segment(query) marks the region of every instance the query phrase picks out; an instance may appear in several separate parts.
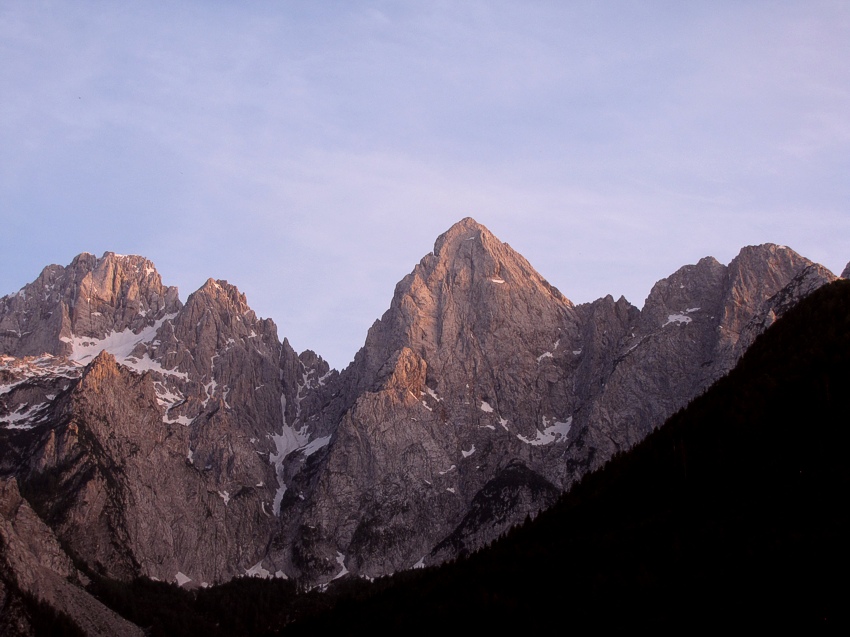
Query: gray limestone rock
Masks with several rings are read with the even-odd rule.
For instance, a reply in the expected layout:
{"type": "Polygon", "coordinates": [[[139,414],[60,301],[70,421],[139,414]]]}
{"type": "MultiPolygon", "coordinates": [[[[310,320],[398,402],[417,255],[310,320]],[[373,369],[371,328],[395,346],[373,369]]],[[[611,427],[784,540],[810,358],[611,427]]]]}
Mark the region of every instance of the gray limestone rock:
{"type": "Polygon", "coordinates": [[[641,310],[622,298],[607,297],[577,307],[539,275],[525,259],[472,219],[464,219],[438,238],[433,249],[397,286],[388,310],[373,326],[351,365],[339,374],[313,352],[296,353],[270,320],[258,318],[234,285],[210,279],[182,305],[174,288],[164,287],[151,263],[140,257],[79,255],[69,267],[49,266],[35,282],[0,300],[0,477],[13,475],[41,520],[93,569],[120,579],[143,575],[184,583],[220,582],[241,574],[286,575],[313,586],[347,574],[370,577],[445,560],[477,549],[550,504],[577,479],[633,445],[731,369],[752,341],[797,300],[835,277],[787,248],[769,244],[747,247],[726,267],[709,256],[656,283],[641,310]]]}
{"type": "Polygon", "coordinates": [[[801,274],[813,265],[787,248],[769,245],[744,248],[728,267],[709,257],[656,283],[641,312],[624,299],[606,298],[577,308],[533,270],[524,259],[471,219],[464,219],[438,239],[433,250],[398,284],[389,311],[370,329],[365,345],[339,379],[345,409],[334,436],[312,470],[313,480],[286,512],[292,522],[278,540],[287,572],[317,583],[348,573],[372,577],[423,563],[430,564],[479,547],[552,501],[552,494],[636,443],[733,366],[750,340],[738,341],[753,318],[767,313],[773,298],[789,285],[793,299],[829,279],[825,276],[801,274]],[[494,489],[509,467],[519,467],[549,488],[518,487],[513,492],[494,489]]]}
{"type": "Polygon", "coordinates": [[[74,567],[71,559],[63,550],[49,527],[39,518],[20,494],[15,479],[0,480],[0,607],[3,617],[0,622],[4,634],[30,634],[30,628],[20,603],[16,604],[11,591],[3,584],[3,580],[12,581],[16,589],[27,593],[64,613],[89,635],[116,636],[140,636],[144,634],[140,628],[123,619],[85,591],[86,578],[74,567]]]}
{"type": "MultiPolygon", "coordinates": [[[[283,413],[301,401],[315,409],[314,386],[303,387],[285,372],[296,367],[300,377],[327,382],[335,378],[323,360],[309,352],[299,358],[288,345],[280,344],[273,321],[258,319],[237,289],[223,281],[209,281],[182,306],[173,287],[140,294],[135,275],[157,284],[160,278],[145,259],[107,254],[100,261],[83,254],[66,269],[46,270],[61,274],[52,284],[57,299],[80,298],[80,289],[102,301],[99,314],[107,322],[99,326],[84,318],[66,322],[66,333],[46,332],[32,343],[46,343],[46,354],[27,358],[4,355],[0,394],[0,435],[9,441],[0,454],[2,471],[17,475],[29,494],[47,480],[61,485],[53,497],[39,499],[37,508],[62,539],[99,572],[122,579],[143,575],[173,581],[218,582],[246,572],[267,574],[263,561],[269,540],[279,523],[273,508],[281,486],[275,459],[285,422],[283,413]],[[136,314],[123,309],[137,302],[136,314]]],[[[33,301],[32,283],[21,296],[33,301]]],[[[305,431],[303,445],[313,440],[305,431]]]]}
{"type": "Polygon", "coordinates": [[[85,343],[127,330],[138,333],[179,310],[180,306],[176,288],[164,286],[152,263],[143,257],[117,255],[108,251],[99,259],[88,253],[78,255],[68,267],[52,265],[45,268],[37,279],[16,293],[0,298],[0,353],[18,357],[43,354],[64,355],[72,354],[75,342],[81,352],[85,343]]]}

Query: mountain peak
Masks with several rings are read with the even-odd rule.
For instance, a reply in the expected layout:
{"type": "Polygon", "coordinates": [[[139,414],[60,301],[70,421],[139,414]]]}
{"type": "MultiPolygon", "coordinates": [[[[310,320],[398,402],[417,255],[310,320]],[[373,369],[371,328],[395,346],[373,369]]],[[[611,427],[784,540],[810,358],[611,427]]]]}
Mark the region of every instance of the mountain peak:
{"type": "Polygon", "coordinates": [[[225,308],[233,308],[237,313],[244,314],[251,311],[248,305],[246,295],[239,290],[235,285],[231,284],[224,280],[210,278],[190,297],[196,302],[204,298],[205,303],[214,303],[225,308]]]}
{"type": "Polygon", "coordinates": [[[454,244],[462,241],[473,240],[480,237],[487,239],[495,239],[494,235],[484,226],[480,224],[470,217],[466,217],[453,225],[445,232],[436,239],[434,250],[434,255],[439,256],[444,246],[448,244],[454,244]]]}
{"type": "Polygon", "coordinates": [[[67,267],[48,266],[35,281],[25,286],[14,296],[4,298],[0,306],[0,351],[18,356],[43,354],[66,355],[72,354],[71,340],[76,337],[101,340],[112,334],[128,330],[137,334],[181,308],[177,288],[164,286],[152,262],[142,256],[125,256],[106,251],[100,259],[89,253],[78,254],[67,267]]]}
{"type": "Polygon", "coordinates": [[[538,356],[558,340],[561,329],[573,323],[573,304],[538,273],[525,258],[493,235],[486,227],[467,216],[437,238],[433,253],[426,256],[397,284],[390,308],[370,329],[364,347],[355,359],[356,366],[365,365],[369,372],[358,371],[361,387],[371,386],[372,378],[382,378],[380,371],[402,348],[408,348],[433,366],[434,373],[459,378],[470,372],[458,361],[462,359],[489,360],[494,367],[509,367],[519,359],[527,360],[536,369],[538,356]]]}

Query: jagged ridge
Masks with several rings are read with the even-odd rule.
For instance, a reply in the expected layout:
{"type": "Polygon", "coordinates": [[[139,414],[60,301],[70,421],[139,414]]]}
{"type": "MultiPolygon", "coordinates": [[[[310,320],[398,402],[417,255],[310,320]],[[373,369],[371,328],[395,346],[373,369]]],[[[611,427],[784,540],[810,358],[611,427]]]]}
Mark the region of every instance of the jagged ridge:
{"type": "Polygon", "coordinates": [[[210,279],[182,305],[174,288],[165,288],[151,263],[140,257],[80,255],[69,267],[50,266],[18,294],[0,298],[0,375],[0,472],[16,479],[51,528],[95,569],[113,577],[149,576],[184,583],[219,582],[243,573],[294,577],[310,585],[348,573],[369,577],[446,559],[489,543],[510,526],[545,507],[584,473],[637,442],[732,367],[756,336],[799,299],[835,276],[786,248],[769,244],[745,248],[728,267],[708,257],[656,283],[642,310],[610,297],[576,307],[534,270],[526,260],[468,217],[437,238],[434,249],[397,285],[389,310],[375,323],[351,365],[339,375],[311,351],[297,355],[270,320],[258,319],[234,285],[210,279]],[[45,485],[62,487],[45,499],[45,485]]]}

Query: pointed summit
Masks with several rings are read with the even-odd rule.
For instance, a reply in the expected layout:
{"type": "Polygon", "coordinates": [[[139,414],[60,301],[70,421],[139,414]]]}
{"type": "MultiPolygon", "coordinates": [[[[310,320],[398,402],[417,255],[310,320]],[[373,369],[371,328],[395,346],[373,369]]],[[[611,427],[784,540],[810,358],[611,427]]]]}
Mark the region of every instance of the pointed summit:
{"type": "Polygon", "coordinates": [[[526,259],[507,244],[503,243],[485,227],[470,217],[465,217],[436,239],[433,255],[447,270],[455,273],[461,269],[469,269],[475,274],[474,278],[497,284],[531,285],[540,291],[553,296],[560,301],[572,305],[557,289],[552,286],[530,265],[526,259]]]}
{"type": "Polygon", "coordinates": [[[35,281],[25,286],[17,293],[0,299],[0,352],[16,356],[48,354],[68,355],[73,352],[72,339],[79,338],[102,340],[113,334],[128,330],[137,334],[180,309],[177,287],[165,287],[152,262],[140,256],[127,256],[106,252],[100,259],[89,253],[81,253],[66,267],[55,265],[47,266],[35,281]]]}
{"type": "Polygon", "coordinates": [[[483,237],[485,240],[492,239],[496,237],[484,226],[480,224],[470,217],[466,217],[453,225],[445,232],[438,237],[435,243],[434,254],[438,256],[444,244],[475,239],[483,237]]]}
{"type": "MultiPolygon", "coordinates": [[[[471,218],[465,218],[439,237],[430,253],[397,285],[389,310],[371,327],[365,344],[340,379],[346,403],[343,416],[326,454],[326,468],[316,491],[308,498],[303,525],[320,530],[300,544],[297,553],[325,562],[332,570],[336,553],[357,555],[346,568],[370,576],[409,567],[456,528],[470,499],[512,459],[523,457],[524,477],[543,469],[546,454],[564,453],[572,410],[567,374],[576,366],[580,327],[575,308],[520,255],[471,218]],[[347,490],[364,475],[369,479],[354,489],[365,495],[345,502],[340,498],[332,510],[311,506],[332,494],[347,490]],[[542,441],[557,441],[559,448],[540,447],[542,441]],[[436,522],[422,523],[436,511],[436,522]],[[409,529],[419,529],[412,542],[409,529]]],[[[525,484],[510,483],[511,498],[524,502],[529,512],[540,509],[554,490],[542,477],[525,484]]]]}
{"type": "Polygon", "coordinates": [[[454,225],[436,240],[433,252],[425,257],[397,284],[390,308],[370,329],[365,345],[354,361],[359,366],[365,365],[371,371],[358,373],[361,382],[377,373],[401,348],[407,347],[439,370],[462,354],[495,361],[505,356],[527,358],[536,366],[536,358],[555,342],[563,325],[573,323],[573,304],[550,284],[518,253],[494,236],[486,227],[467,217],[454,225]],[[524,352],[508,353],[519,346],[524,352]]]}

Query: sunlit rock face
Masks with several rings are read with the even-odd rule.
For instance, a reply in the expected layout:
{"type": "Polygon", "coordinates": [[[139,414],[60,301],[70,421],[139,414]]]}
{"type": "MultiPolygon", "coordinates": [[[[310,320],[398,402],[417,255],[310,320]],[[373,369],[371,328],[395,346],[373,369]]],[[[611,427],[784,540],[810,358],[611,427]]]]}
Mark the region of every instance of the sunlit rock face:
{"type": "Polygon", "coordinates": [[[107,252],[99,259],[87,253],[77,256],[68,267],[52,265],[45,268],[37,279],[16,293],[0,299],[0,351],[13,356],[37,356],[42,354],[71,355],[76,349],[79,356],[85,356],[85,342],[92,339],[101,340],[128,332],[139,333],[154,326],[166,316],[177,312],[181,307],[176,288],[163,286],[159,275],[150,261],[140,256],[125,256],[107,252]]]}
{"type": "Polygon", "coordinates": [[[296,578],[311,586],[347,574],[369,577],[440,562],[488,544],[514,524],[548,506],[579,477],[636,443],[732,367],[755,338],[799,299],[836,277],[787,248],[770,244],[745,248],[727,267],[709,256],[656,283],[642,309],[609,296],[577,307],[539,275],[525,259],[472,219],[463,219],[438,238],[433,249],[397,285],[387,312],[373,326],[351,365],[339,374],[312,351],[296,354],[271,320],[258,318],[234,285],[210,279],[182,305],[174,288],[163,286],[154,266],[141,257],[79,255],[68,267],[48,266],[36,281],[0,302],[0,477],[13,478],[33,510],[59,541],[94,570],[124,580],[141,574],[190,586],[220,582],[242,574],[296,578]]]}

